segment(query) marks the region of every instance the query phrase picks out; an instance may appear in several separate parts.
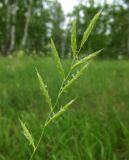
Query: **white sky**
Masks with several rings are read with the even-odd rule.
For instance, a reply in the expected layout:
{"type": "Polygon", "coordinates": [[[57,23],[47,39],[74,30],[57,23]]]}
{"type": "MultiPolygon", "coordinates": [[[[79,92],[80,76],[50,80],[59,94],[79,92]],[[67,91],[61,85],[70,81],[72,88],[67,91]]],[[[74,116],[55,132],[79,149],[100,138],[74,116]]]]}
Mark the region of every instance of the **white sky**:
{"type": "Polygon", "coordinates": [[[62,7],[64,11],[65,14],[70,13],[68,12],[72,11],[73,7],[78,4],[77,0],[58,0],[62,5],[62,7]]]}
{"type": "MultiPolygon", "coordinates": [[[[78,4],[78,0],[58,0],[62,5],[62,7],[64,11],[65,15],[66,14],[73,10],[74,6],[78,4]]],[[[104,0],[96,0],[97,2],[102,3],[103,3],[104,0]]],[[[107,0],[108,3],[110,3],[114,0],[107,0]]]]}

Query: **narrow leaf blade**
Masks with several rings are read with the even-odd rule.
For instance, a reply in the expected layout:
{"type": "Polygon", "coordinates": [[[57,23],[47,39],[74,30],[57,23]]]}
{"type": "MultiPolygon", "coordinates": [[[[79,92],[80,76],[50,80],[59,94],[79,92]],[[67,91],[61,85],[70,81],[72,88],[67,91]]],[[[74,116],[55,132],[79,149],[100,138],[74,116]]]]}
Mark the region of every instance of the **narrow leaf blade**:
{"type": "Polygon", "coordinates": [[[60,75],[63,80],[65,79],[65,75],[64,70],[59,57],[57,50],[54,43],[52,39],[51,40],[51,45],[54,57],[56,64],[58,70],[60,75]]]}
{"type": "Polygon", "coordinates": [[[93,18],[90,23],[88,27],[84,33],[83,37],[81,41],[80,50],[82,48],[84,44],[87,40],[96,23],[101,13],[101,11],[99,11],[93,18]]]}
{"type": "Polygon", "coordinates": [[[75,19],[72,25],[72,29],[71,38],[71,45],[73,57],[75,57],[76,53],[77,46],[76,41],[76,21],[75,19]]]}
{"type": "Polygon", "coordinates": [[[35,152],[36,147],[35,146],[34,141],[32,137],[32,136],[24,123],[20,120],[21,125],[24,133],[24,135],[29,142],[31,146],[32,144],[32,146],[35,152]]]}

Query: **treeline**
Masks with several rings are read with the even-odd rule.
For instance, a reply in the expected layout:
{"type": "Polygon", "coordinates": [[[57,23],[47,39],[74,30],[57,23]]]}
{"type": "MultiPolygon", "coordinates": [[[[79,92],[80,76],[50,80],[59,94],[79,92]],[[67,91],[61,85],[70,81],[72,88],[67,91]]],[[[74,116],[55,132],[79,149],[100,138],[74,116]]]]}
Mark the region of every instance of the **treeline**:
{"type": "Polygon", "coordinates": [[[50,38],[53,38],[57,48],[61,57],[68,57],[71,51],[70,42],[70,38],[71,26],[73,19],[77,19],[77,40],[78,44],[80,44],[82,36],[89,22],[96,12],[103,8],[101,16],[95,28],[87,42],[87,45],[82,49],[82,54],[87,54],[105,47],[104,52],[100,57],[107,58],[118,58],[129,57],[129,1],[127,0],[118,1],[114,0],[112,4],[108,4],[106,0],[102,3],[97,2],[94,0],[81,0],[78,6],[76,6],[72,12],[67,15],[68,22],[66,27],[65,19],[66,19],[64,14],[60,3],[56,0],[8,0],[4,0],[0,2],[0,54],[5,56],[9,55],[18,54],[22,51],[26,54],[48,55],[51,53],[50,42],[50,38]]]}

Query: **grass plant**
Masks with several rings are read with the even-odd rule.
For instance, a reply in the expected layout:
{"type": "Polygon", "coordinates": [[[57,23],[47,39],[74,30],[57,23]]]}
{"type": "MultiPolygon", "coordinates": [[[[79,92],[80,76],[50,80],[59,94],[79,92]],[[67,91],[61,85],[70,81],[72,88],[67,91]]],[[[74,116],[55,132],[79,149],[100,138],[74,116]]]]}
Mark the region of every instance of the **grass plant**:
{"type": "Polygon", "coordinates": [[[38,148],[44,134],[45,129],[53,122],[61,116],[62,116],[67,109],[72,105],[75,100],[76,99],[73,99],[68,102],[60,107],[59,107],[58,111],[54,111],[57,106],[59,102],[60,97],[74,84],[74,82],[78,80],[82,75],[93,58],[101,52],[101,50],[94,53],[93,53],[87,57],[85,57],[79,60],[79,55],[83,46],[86,42],[100,15],[101,11],[94,16],[84,34],[82,38],[80,46],[78,51],[77,52],[78,45],[77,47],[76,36],[76,21],[73,22],[72,29],[71,38],[72,58],[72,62],[69,69],[68,73],[66,75],[63,66],[59,57],[58,52],[54,43],[52,39],[51,40],[51,45],[52,51],[56,66],[58,70],[60,77],[62,81],[61,84],[55,103],[53,105],[51,98],[47,89],[47,86],[44,81],[40,75],[38,71],[37,72],[37,76],[39,80],[40,88],[50,109],[50,111],[47,117],[43,126],[41,134],[37,143],[36,145],[35,143],[32,134],[27,128],[25,124],[20,120],[22,128],[23,128],[24,134],[26,138],[29,142],[30,144],[33,148],[33,152],[30,158],[30,160],[32,160],[34,156],[34,155],[38,148]]]}

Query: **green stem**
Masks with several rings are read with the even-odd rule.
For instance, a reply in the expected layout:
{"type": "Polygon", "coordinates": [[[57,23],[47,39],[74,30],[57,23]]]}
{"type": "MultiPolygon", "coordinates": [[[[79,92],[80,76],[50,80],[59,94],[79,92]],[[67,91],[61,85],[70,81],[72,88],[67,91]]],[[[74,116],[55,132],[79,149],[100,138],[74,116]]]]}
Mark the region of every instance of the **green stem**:
{"type": "Polygon", "coordinates": [[[64,84],[67,80],[68,79],[70,74],[71,74],[72,70],[72,67],[76,58],[75,56],[74,59],[73,59],[71,64],[70,69],[64,81],[63,81],[59,90],[57,98],[53,108],[53,111],[57,105],[60,98],[63,92],[62,93],[62,88],[64,84]]]}
{"type": "Polygon", "coordinates": [[[36,152],[43,137],[46,126],[45,125],[48,121],[55,108],[56,107],[61,96],[63,92],[62,93],[62,88],[65,82],[66,82],[70,75],[72,71],[72,67],[76,58],[75,56],[74,59],[73,59],[71,64],[70,69],[64,81],[63,81],[59,90],[57,98],[53,108],[52,109],[48,115],[48,116],[43,127],[42,132],[39,139],[35,149],[32,154],[30,158],[30,160],[32,160],[36,152]]]}
{"type": "Polygon", "coordinates": [[[42,132],[40,136],[37,144],[36,147],[31,156],[30,159],[31,160],[33,159],[34,155],[36,152],[43,137],[46,126],[45,125],[47,122],[52,112],[52,110],[48,115],[42,130],[42,132]]]}
{"type": "Polygon", "coordinates": [[[45,128],[45,124],[42,131],[42,132],[39,139],[35,149],[30,158],[30,160],[32,160],[33,156],[34,158],[34,154],[35,154],[40,143],[44,134],[45,128]]]}

